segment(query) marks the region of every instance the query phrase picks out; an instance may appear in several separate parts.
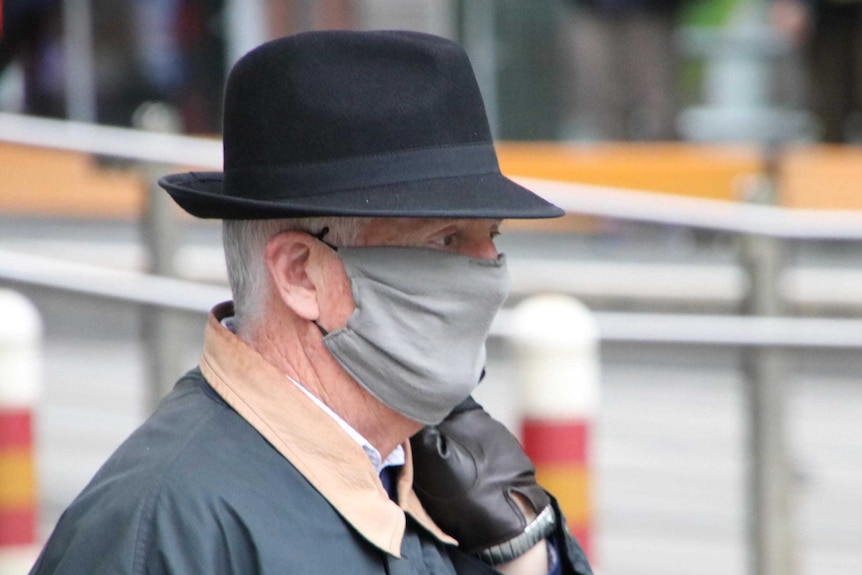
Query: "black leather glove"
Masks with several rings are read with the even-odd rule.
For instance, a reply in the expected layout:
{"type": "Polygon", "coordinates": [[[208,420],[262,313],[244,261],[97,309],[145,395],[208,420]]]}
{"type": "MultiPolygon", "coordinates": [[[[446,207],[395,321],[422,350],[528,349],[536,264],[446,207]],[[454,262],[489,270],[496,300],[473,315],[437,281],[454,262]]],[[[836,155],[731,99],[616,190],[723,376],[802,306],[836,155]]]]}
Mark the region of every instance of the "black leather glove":
{"type": "Polygon", "coordinates": [[[549,496],[536,482],[535,469],[516,438],[499,422],[495,420],[472,398],[467,398],[441,424],[424,428],[411,439],[415,472],[414,489],[427,512],[442,529],[457,539],[462,550],[478,554],[493,564],[505,562],[524,552],[553,529],[554,518],[549,496]],[[519,493],[540,516],[531,525],[512,496],[519,493]],[[490,549],[495,552],[491,555],[482,552],[490,549]],[[516,544],[513,549],[508,542],[516,544]]]}

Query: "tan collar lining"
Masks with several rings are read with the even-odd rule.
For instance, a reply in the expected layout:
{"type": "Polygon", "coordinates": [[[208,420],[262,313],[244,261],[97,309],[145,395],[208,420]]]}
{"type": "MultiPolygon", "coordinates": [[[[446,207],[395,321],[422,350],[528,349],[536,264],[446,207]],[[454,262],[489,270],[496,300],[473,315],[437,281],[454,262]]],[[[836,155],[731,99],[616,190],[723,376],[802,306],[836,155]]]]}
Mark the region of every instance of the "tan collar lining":
{"type": "Polygon", "coordinates": [[[214,309],[206,327],[204,349],[200,365],[203,375],[216,392],[307,478],[310,482],[357,531],[378,548],[398,557],[405,528],[404,512],[408,513],[427,530],[444,543],[456,544],[455,540],[442,532],[425,512],[412,489],[412,466],[408,441],[405,445],[407,460],[398,481],[399,506],[390,500],[366,454],[337,424],[281,373],[220,323],[220,319],[230,312],[230,304],[222,304],[214,309]]]}

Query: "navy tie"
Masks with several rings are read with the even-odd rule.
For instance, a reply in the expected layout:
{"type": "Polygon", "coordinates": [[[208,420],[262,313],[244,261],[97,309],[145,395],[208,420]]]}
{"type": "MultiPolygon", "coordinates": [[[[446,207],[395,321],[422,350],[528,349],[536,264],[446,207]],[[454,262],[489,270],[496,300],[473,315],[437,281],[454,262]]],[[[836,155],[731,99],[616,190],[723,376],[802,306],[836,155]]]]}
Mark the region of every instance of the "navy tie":
{"type": "Polygon", "coordinates": [[[380,473],[380,478],[384,488],[387,492],[391,500],[397,503],[397,476],[402,466],[386,466],[380,473]]]}

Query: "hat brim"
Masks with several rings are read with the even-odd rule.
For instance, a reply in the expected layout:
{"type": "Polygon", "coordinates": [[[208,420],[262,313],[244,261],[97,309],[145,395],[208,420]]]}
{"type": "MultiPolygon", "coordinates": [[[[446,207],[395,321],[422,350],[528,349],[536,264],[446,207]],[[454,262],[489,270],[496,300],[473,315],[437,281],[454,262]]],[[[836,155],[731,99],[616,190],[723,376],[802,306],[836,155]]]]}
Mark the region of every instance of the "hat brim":
{"type": "Polygon", "coordinates": [[[560,217],[565,214],[563,210],[497,172],[475,175],[459,176],[404,182],[296,196],[292,195],[289,199],[265,200],[233,196],[225,193],[224,172],[190,172],[164,176],[158,182],[186,212],[200,218],[229,219],[268,219],[325,216],[362,217],[419,217],[450,218],[535,219],[560,217]]]}

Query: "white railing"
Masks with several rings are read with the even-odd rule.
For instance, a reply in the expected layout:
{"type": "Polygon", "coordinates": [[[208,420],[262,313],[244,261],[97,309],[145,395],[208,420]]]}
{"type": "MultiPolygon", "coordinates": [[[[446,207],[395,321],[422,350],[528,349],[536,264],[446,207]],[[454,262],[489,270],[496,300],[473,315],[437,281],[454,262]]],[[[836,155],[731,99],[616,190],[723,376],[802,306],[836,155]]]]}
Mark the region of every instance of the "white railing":
{"type": "Polygon", "coordinates": [[[137,162],[216,169],[222,169],[222,146],[220,140],[152,132],[78,122],[33,117],[0,112],[0,140],[13,144],[34,146],[132,160],[137,162]]]}
{"type": "Polygon", "coordinates": [[[687,227],[749,235],[758,235],[790,240],[833,240],[862,241],[862,212],[794,209],[717,200],[690,198],[673,195],[525,178],[514,178],[570,213],[687,227]]]}
{"type": "Polygon", "coordinates": [[[69,292],[100,298],[178,311],[206,314],[215,303],[230,299],[229,289],[209,284],[122,270],[117,270],[94,265],[71,262],[56,258],[24,254],[0,248],[0,283],[4,282],[69,292]]]}
{"type": "MultiPolygon", "coordinates": [[[[709,315],[703,314],[593,312],[601,340],[619,342],[714,345],[745,347],[781,347],[806,348],[862,349],[862,319],[709,315]]],[[[56,258],[24,254],[0,248],[0,282],[50,289],[141,305],[206,315],[215,303],[230,299],[229,289],[211,284],[157,276],[132,271],[109,269],[101,266],[71,262],[56,258]]],[[[510,337],[512,332],[505,309],[492,327],[492,336],[510,337]]]]}

